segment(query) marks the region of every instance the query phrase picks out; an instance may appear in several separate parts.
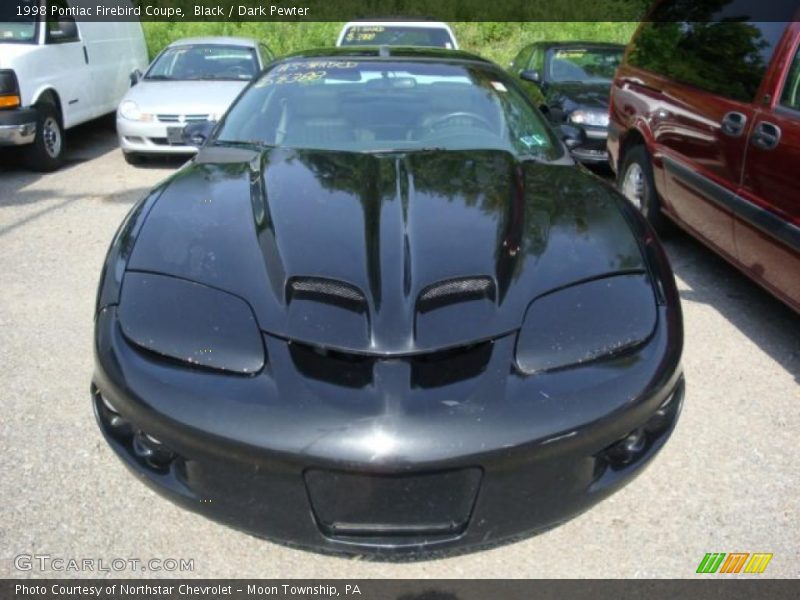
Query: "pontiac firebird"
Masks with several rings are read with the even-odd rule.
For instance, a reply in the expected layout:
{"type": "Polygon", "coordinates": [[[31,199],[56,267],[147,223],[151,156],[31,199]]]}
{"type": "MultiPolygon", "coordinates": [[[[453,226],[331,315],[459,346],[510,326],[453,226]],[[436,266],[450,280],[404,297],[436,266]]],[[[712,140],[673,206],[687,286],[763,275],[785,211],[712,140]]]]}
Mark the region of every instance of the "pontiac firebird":
{"type": "Polygon", "coordinates": [[[213,130],[194,159],[134,206],[112,242],[101,277],[95,324],[96,365],[91,391],[97,421],[107,442],[140,480],[184,507],[255,535],[312,549],[380,556],[480,547],[543,531],[582,512],[632,480],[663,446],[675,426],[683,399],[681,310],[673,275],[660,243],[639,213],[613,188],[574,163],[561,140],[511,78],[490,62],[462,52],[382,47],[307,52],[277,61],[248,87],[213,130]]]}

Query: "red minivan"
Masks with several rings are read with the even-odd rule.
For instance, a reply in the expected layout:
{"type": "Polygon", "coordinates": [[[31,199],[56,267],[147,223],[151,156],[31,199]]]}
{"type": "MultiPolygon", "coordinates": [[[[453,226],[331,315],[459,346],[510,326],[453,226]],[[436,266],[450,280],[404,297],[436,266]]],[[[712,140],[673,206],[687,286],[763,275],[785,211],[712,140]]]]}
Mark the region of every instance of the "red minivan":
{"type": "MultiPolygon", "coordinates": [[[[666,217],[696,237],[800,313],[800,22],[754,22],[711,9],[704,14],[686,0],[666,0],[641,24],[628,47],[611,89],[608,145],[610,166],[616,171],[619,188],[658,228],[666,217]],[[675,18],[683,10],[696,21],[680,21],[675,18]]],[[[724,7],[737,2],[718,3],[724,7]]]]}

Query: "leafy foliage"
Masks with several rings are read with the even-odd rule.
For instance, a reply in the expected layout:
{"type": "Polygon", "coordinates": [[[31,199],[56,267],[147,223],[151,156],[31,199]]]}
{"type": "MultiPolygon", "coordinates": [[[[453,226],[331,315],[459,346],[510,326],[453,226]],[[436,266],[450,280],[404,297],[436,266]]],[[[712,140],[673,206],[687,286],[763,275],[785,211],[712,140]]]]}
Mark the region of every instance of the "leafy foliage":
{"type": "MultiPolygon", "coordinates": [[[[636,22],[456,22],[451,25],[462,49],[478,54],[506,66],[523,46],[533,42],[545,40],[582,40],[627,43],[636,27],[636,22]]],[[[344,22],[307,22],[301,23],[275,22],[144,22],[143,26],[151,58],[173,40],[188,37],[216,35],[252,37],[261,40],[279,56],[309,48],[333,46],[344,22]]]]}

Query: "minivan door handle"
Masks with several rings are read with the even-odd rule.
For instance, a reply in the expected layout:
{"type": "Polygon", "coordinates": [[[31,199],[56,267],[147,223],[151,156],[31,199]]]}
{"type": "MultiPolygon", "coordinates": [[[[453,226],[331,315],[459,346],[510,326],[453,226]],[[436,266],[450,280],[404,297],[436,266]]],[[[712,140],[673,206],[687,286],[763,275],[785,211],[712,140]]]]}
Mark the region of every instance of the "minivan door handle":
{"type": "Polygon", "coordinates": [[[89,63],[89,61],[88,52],[86,46],[83,46],[83,52],[85,60],[85,62],[88,66],[89,63]]]}
{"type": "Polygon", "coordinates": [[[721,127],[723,133],[730,137],[740,137],[744,132],[747,121],[747,116],[743,113],[732,111],[725,114],[722,120],[721,127]]]}
{"type": "Polygon", "coordinates": [[[755,126],[751,139],[751,143],[757,147],[764,150],[772,150],[779,144],[781,136],[781,130],[778,126],[768,122],[762,121],[755,126]]]}

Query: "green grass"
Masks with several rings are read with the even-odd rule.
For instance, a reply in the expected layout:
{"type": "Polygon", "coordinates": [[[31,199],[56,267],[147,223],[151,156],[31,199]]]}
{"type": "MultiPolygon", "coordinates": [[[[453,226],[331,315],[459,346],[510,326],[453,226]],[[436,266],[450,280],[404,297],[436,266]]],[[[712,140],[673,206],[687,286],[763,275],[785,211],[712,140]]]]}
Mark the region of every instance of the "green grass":
{"type": "MultiPolygon", "coordinates": [[[[451,25],[462,49],[484,56],[503,66],[507,65],[519,49],[529,43],[542,40],[585,40],[627,43],[636,26],[634,22],[460,22],[451,25]]],[[[143,26],[151,57],[172,41],[185,37],[211,35],[226,35],[258,38],[266,43],[278,56],[308,48],[333,46],[343,23],[327,22],[292,23],[284,22],[182,22],[176,23],[144,22],[143,26]]]]}

